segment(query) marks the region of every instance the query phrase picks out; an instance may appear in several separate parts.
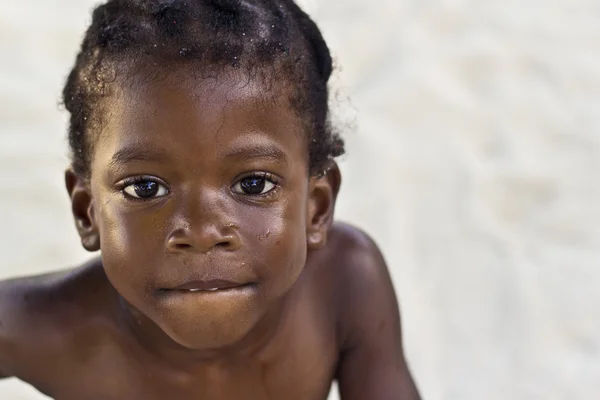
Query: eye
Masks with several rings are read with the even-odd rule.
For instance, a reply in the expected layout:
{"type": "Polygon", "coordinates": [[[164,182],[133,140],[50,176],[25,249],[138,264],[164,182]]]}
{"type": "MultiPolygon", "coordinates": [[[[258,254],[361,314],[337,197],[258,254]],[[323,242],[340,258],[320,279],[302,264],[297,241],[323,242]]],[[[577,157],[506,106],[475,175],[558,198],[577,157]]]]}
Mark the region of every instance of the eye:
{"type": "Polygon", "coordinates": [[[128,196],[135,199],[149,199],[153,198],[162,197],[168,194],[168,189],[163,185],[151,179],[142,177],[140,178],[136,178],[130,181],[126,181],[122,191],[128,196]]]}
{"type": "Polygon", "coordinates": [[[232,190],[236,193],[240,194],[255,195],[264,195],[270,192],[277,187],[277,181],[271,175],[266,173],[261,174],[257,174],[243,178],[235,184],[232,190]]]}

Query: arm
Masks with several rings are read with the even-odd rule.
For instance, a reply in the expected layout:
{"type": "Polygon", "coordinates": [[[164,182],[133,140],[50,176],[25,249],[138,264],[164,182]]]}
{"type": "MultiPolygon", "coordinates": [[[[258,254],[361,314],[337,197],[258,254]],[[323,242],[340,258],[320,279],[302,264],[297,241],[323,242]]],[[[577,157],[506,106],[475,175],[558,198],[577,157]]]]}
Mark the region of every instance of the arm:
{"type": "Polygon", "coordinates": [[[354,238],[351,253],[351,262],[342,268],[347,268],[344,288],[343,315],[342,329],[344,343],[337,375],[342,400],[420,400],[419,395],[405,360],[402,347],[399,311],[395,294],[385,262],[376,246],[365,234],[356,231],[352,234],[354,238]]]}
{"type": "Polygon", "coordinates": [[[6,288],[7,284],[4,282],[0,282],[0,379],[7,378],[13,375],[7,371],[10,369],[9,355],[11,352],[11,336],[9,326],[10,322],[7,314],[10,306],[10,300],[6,288]]]}
{"type": "MultiPolygon", "coordinates": [[[[11,376],[7,373],[4,373],[2,370],[2,365],[0,365],[0,380],[3,379],[10,377],[11,376]]],[[[2,345],[0,342],[0,352],[2,352],[2,345]]]]}
{"type": "Polygon", "coordinates": [[[25,373],[25,376],[42,364],[49,362],[45,346],[55,335],[47,321],[52,314],[51,307],[52,299],[45,294],[46,283],[53,274],[15,278],[0,282],[0,379],[15,376],[25,373]]]}
{"type": "Polygon", "coordinates": [[[2,361],[5,350],[5,346],[2,339],[0,337],[0,379],[8,378],[11,375],[3,371],[4,366],[4,362],[2,361]]]}

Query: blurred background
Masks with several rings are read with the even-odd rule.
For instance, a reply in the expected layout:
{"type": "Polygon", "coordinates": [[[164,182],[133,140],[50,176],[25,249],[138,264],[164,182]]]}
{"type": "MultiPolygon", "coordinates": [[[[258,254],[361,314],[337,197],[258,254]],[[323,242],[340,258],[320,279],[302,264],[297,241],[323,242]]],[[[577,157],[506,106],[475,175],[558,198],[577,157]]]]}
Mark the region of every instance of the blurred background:
{"type": "MultiPolygon", "coordinates": [[[[340,160],[344,178],[337,216],[368,231],[380,245],[390,266],[401,307],[406,355],[424,399],[433,400],[563,400],[598,400],[600,386],[600,3],[593,0],[368,0],[304,0],[300,2],[319,24],[339,66],[332,83],[336,116],[347,142],[347,155],[340,160]]],[[[96,0],[1,0],[0,25],[0,278],[43,272],[75,265],[91,257],[80,248],[63,183],[63,171],[67,165],[66,113],[58,108],[60,92],[96,0]]],[[[0,399],[44,399],[32,387],[13,379],[0,381],[0,399]]]]}

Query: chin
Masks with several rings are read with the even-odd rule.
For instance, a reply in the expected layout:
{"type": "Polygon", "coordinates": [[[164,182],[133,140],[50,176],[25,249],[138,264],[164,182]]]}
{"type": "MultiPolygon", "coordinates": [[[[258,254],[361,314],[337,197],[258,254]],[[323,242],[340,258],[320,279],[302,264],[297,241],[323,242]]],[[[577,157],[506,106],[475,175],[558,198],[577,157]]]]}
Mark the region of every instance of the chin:
{"type": "Polygon", "coordinates": [[[247,317],[234,319],[235,318],[228,317],[221,319],[212,319],[209,321],[196,320],[192,321],[182,318],[179,322],[172,318],[165,322],[159,321],[159,327],[176,343],[186,348],[193,350],[217,350],[235,346],[244,340],[258,323],[259,318],[249,318],[247,317]]]}
{"type": "Polygon", "coordinates": [[[183,332],[179,331],[165,331],[172,341],[183,347],[190,350],[203,351],[216,351],[234,347],[239,344],[247,337],[248,333],[252,330],[253,326],[247,326],[246,329],[236,329],[235,331],[227,330],[215,329],[191,330],[183,332]]]}
{"type": "Polygon", "coordinates": [[[175,342],[184,347],[196,350],[207,350],[224,348],[232,346],[242,341],[259,322],[266,312],[254,293],[197,293],[175,294],[166,296],[160,302],[157,318],[152,318],[157,325],[175,342]]]}

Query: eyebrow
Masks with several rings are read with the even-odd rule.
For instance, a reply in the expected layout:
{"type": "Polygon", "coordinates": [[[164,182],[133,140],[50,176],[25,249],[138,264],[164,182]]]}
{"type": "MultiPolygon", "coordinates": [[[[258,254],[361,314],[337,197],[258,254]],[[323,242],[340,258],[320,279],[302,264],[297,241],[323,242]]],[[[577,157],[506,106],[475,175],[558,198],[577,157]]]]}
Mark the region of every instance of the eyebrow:
{"type": "Polygon", "coordinates": [[[121,149],[114,153],[109,164],[112,166],[138,161],[160,161],[164,160],[168,158],[167,154],[161,151],[153,149],[144,149],[133,147],[126,147],[121,149]]]}
{"type": "MultiPolygon", "coordinates": [[[[285,152],[276,146],[271,144],[254,144],[252,145],[244,145],[224,153],[224,158],[249,159],[247,158],[272,160],[288,165],[288,158],[285,152]]],[[[162,151],[155,149],[145,149],[133,147],[125,147],[115,152],[111,158],[109,165],[112,166],[122,165],[133,162],[140,161],[164,161],[170,157],[162,151]]]]}
{"type": "Polygon", "coordinates": [[[231,158],[246,159],[250,158],[257,159],[264,159],[271,160],[285,164],[288,164],[288,158],[285,152],[278,147],[272,144],[252,144],[250,145],[244,145],[233,149],[224,153],[224,158],[231,158]]]}

